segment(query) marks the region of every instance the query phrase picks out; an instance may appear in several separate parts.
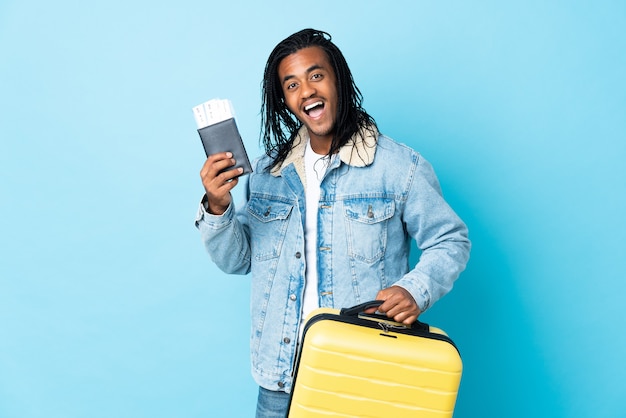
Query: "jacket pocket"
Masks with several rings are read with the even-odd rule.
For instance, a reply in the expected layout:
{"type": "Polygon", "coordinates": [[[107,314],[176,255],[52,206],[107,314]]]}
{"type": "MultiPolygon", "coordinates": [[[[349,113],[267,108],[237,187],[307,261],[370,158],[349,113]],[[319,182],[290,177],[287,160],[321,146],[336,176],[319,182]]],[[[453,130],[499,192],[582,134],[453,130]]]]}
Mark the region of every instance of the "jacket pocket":
{"type": "Polygon", "coordinates": [[[384,255],[387,241],[387,221],[394,216],[395,206],[393,199],[375,198],[362,198],[360,199],[353,199],[344,201],[344,212],[346,223],[348,254],[352,257],[367,263],[372,263],[377,261],[384,255]]]}
{"type": "Polygon", "coordinates": [[[286,202],[273,200],[266,198],[252,197],[247,204],[247,210],[249,217],[251,235],[251,247],[253,256],[258,260],[266,260],[277,257],[280,255],[288,225],[290,215],[293,208],[293,204],[286,202]]]}

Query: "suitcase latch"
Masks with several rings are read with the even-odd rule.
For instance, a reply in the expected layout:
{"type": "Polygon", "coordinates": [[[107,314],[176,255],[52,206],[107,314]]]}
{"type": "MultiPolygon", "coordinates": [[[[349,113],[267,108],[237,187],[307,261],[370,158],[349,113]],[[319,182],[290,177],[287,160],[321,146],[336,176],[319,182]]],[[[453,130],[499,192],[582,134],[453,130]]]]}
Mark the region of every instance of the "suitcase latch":
{"type": "Polygon", "coordinates": [[[397,329],[406,329],[407,327],[403,325],[396,325],[386,322],[378,322],[378,324],[386,335],[387,334],[392,330],[397,329]]]}

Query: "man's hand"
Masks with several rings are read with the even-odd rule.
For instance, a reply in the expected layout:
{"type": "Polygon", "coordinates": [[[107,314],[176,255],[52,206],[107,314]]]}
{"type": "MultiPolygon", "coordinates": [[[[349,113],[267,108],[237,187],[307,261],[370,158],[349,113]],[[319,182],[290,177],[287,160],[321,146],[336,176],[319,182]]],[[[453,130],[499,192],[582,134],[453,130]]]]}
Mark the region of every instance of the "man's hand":
{"type": "Polygon", "coordinates": [[[243,170],[242,168],[224,171],[220,173],[220,171],[232,166],[236,163],[230,152],[213,154],[209,156],[201,169],[200,174],[207,198],[208,204],[208,209],[211,214],[220,215],[224,213],[228,207],[231,201],[230,191],[238,184],[238,176],[242,174],[243,170]]]}
{"type": "Polygon", "coordinates": [[[390,318],[397,322],[409,325],[416,321],[421,312],[415,300],[407,290],[399,286],[392,286],[378,292],[375,300],[382,300],[385,302],[377,308],[371,308],[365,311],[367,313],[373,313],[377,311],[386,315],[390,318]]]}

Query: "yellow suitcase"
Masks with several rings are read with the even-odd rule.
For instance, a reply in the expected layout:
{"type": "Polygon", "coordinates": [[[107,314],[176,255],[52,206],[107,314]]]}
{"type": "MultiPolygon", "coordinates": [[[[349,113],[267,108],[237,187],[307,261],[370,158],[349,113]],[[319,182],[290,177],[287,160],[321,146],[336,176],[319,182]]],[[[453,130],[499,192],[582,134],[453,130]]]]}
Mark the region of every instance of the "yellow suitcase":
{"type": "Polygon", "coordinates": [[[440,329],[418,322],[408,327],[390,320],[383,315],[369,315],[361,312],[369,307],[380,305],[381,301],[373,301],[340,311],[326,308],[318,309],[311,314],[305,325],[301,347],[297,358],[288,418],[341,417],[366,418],[399,418],[408,417],[439,418],[452,417],[462,374],[462,362],[457,348],[450,338],[440,329]]]}

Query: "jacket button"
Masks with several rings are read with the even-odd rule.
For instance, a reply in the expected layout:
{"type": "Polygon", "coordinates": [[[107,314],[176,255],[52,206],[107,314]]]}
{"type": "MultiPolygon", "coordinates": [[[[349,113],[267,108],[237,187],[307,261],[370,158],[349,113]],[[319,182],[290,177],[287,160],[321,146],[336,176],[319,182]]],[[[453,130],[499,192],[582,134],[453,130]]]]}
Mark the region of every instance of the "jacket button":
{"type": "Polygon", "coordinates": [[[278,387],[280,388],[284,388],[285,385],[284,382],[278,382],[278,387]]]}
{"type": "Polygon", "coordinates": [[[283,339],[283,340],[285,344],[289,344],[290,342],[290,338],[286,337],[283,339]]]}
{"type": "Polygon", "coordinates": [[[295,294],[291,294],[289,298],[290,298],[291,301],[295,301],[297,298],[295,294]]]}
{"type": "Polygon", "coordinates": [[[295,257],[299,259],[300,257],[301,259],[301,254],[300,252],[296,252],[295,255],[295,257]]]}

